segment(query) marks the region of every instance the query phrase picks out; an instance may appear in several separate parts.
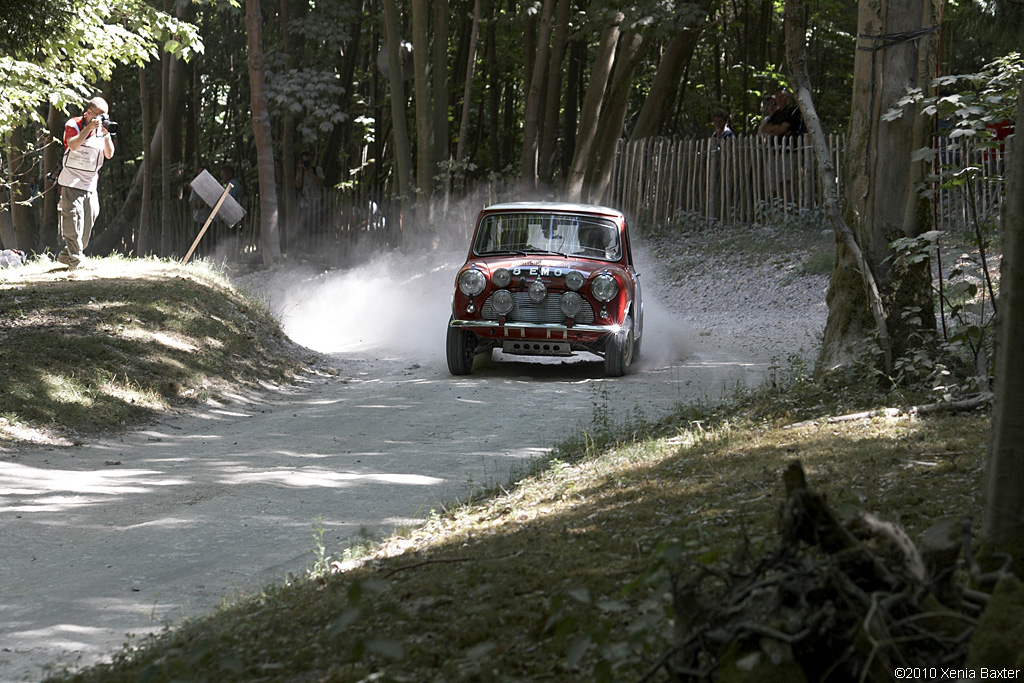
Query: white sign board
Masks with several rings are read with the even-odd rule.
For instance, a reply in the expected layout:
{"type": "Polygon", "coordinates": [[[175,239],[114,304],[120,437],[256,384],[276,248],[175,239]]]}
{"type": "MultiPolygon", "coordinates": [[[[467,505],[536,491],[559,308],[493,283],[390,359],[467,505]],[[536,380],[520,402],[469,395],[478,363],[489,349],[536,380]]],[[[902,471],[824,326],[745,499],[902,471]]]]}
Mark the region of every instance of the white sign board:
{"type": "MultiPolygon", "coordinates": [[[[224,187],[205,169],[189,184],[209,207],[214,208],[224,192],[224,187]]],[[[216,216],[221,219],[229,226],[234,226],[244,217],[246,212],[234,198],[229,195],[224,200],[216,216]]]]}

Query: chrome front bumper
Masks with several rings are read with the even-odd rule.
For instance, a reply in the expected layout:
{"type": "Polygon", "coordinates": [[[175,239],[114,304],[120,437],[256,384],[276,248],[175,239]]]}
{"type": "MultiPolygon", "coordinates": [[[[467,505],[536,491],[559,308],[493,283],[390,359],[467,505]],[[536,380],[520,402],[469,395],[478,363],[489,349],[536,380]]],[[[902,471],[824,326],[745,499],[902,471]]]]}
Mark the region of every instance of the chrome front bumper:
{"type": "Polygon", "coordinates": [[[581,332],[607,334],[616,333],[620,330],[620,325],[575,325],[571,327],[561,324],[539,323],[507,322],[503,325],[496,321],[472,320],[463,320],[455,319],[450,322],[450,327],[469,329],[480,329],[505,330],[505,337],[513,336],[510,332],[517,331],[520,338],[525,338],[527,331],[539,331],[546,332],[547,339],[568,339],[571,332],[581,332]]]}

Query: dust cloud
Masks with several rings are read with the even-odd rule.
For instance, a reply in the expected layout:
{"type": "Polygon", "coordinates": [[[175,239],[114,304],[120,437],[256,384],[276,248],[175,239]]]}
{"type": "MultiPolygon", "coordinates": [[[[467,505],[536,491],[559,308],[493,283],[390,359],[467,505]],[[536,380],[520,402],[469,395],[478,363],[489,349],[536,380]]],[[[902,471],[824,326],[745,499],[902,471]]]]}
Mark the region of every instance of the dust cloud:
{"type": "Polygon", "coordinates": [[[632,246],[636,270],[640,275],[644,309],[644,327],[639,368],[644,369],[660,368],[681,363],[694,355],[695,347],[693,340],[695,336],[692,326],[685,322],[677,311],[685,309],[685,293],[673,288],[671,283],[663,278],[664,269],[657,267],[651,254],[641,245],[634,242],[632,246]]]}
{"type": "Polygon", "coordinates": [[[277,288],[272,305],[286,333],[293,341],[322,353],[394,353],[419,359],[436,359],[443,362],[446,324],[448,320],[455,275],[462,262],[462,256],[433,252],[409,257],[396,252],[378,256],[363,264],[343,271],[330,271],[297,277],[291,284],[277,288]]]}

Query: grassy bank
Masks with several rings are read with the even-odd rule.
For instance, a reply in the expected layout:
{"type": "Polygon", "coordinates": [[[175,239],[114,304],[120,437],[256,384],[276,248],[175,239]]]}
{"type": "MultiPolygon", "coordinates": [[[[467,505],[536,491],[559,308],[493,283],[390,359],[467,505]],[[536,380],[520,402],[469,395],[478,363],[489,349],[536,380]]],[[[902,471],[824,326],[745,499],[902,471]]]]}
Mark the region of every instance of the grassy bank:
{"type": "Polygon", "coordinates": [[[87,267],[70,273],[61,265],[42,259],[21,267],[0,270],[0,355],[5,377],[0,386],[0,448],[19,442],[68,443],[99,432],[115,431],[173,409],[182,409],[223,392],[288,380],[299,368],[294,347],[283,336],[277,323],[267,312],[232,288],[224,276],[208,265],[196,262],[184,268],[170,261],[112,258],[90,259],[87,267]]]}

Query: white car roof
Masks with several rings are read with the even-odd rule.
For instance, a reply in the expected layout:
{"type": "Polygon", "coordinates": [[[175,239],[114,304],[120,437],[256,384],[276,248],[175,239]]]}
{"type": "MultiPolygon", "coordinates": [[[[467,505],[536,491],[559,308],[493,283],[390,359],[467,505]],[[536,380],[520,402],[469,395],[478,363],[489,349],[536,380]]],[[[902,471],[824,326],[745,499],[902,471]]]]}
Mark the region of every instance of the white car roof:
{"type": "Polygon", "coordinates": [[[496,204],[486,207],[483,211],[540,211],[571,212],[592,213],[616,217],[623,217],[622,211],[604,206],[575,203],[545,201],[533,202],[523,202],[509,202],[496,204]]]}

